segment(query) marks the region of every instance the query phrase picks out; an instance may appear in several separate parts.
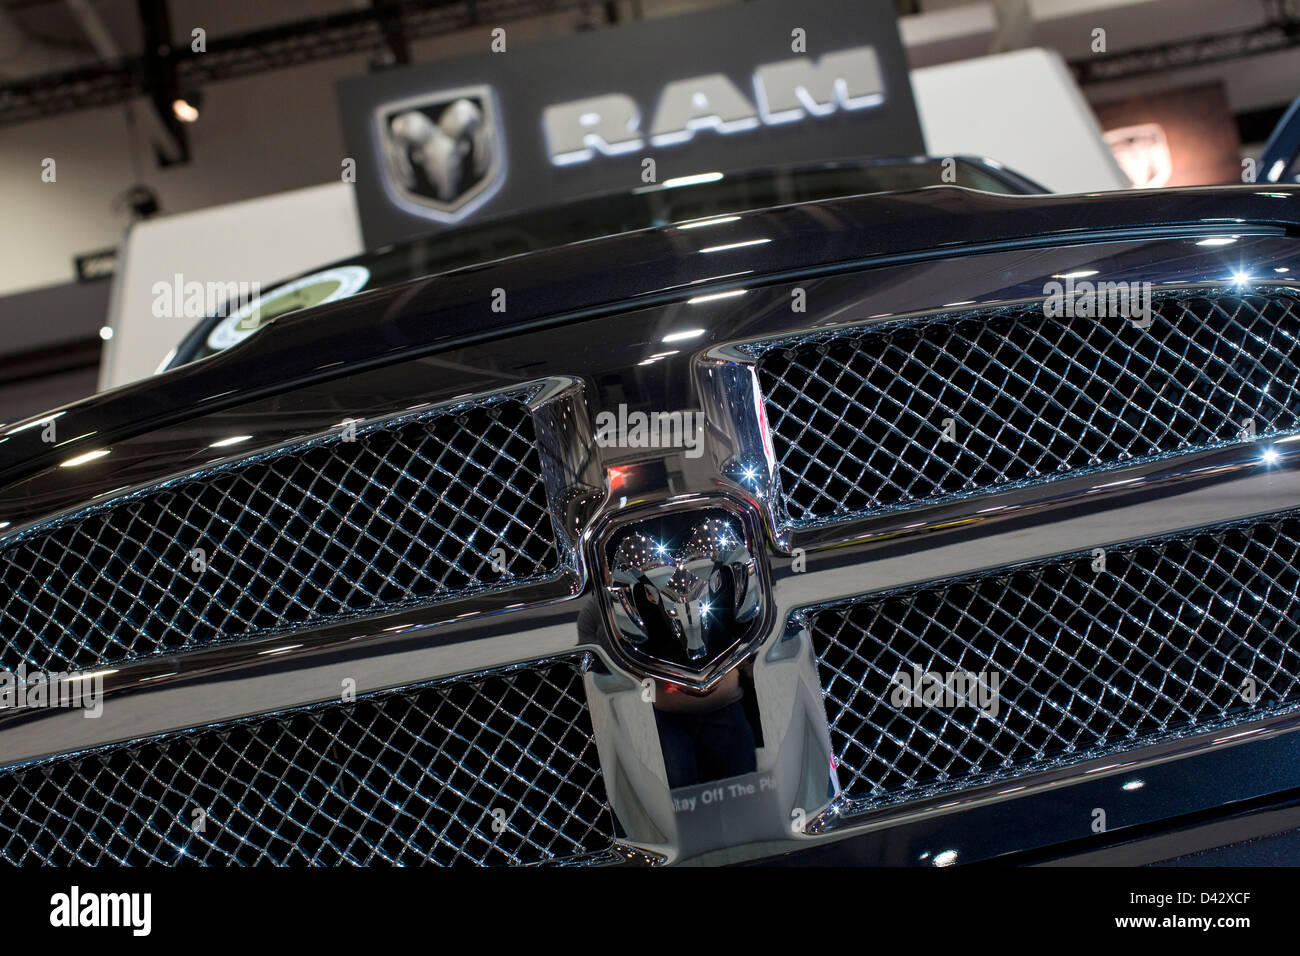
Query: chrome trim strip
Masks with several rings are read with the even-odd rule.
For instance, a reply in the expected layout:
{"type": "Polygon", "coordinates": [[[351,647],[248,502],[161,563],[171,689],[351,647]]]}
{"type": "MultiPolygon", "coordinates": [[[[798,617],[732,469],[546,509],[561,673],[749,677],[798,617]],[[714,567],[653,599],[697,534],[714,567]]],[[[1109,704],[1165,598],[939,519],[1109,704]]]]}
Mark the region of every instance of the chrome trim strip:
{"type": "Polygon", "coordinates": [[[363,622],[350,622],[311,632],[302,632],[129,664],[105,674],[102,715],[88,720],[89,712],[63,708],[15,709],[0,713],[0,767],[63,752],[92,749],[109,743],[335,699],[349,686],[357,695],[528,662],[581,650],[568,601],[578,588],[578,576],[570,572],[558,581],[529,587],[532,604],[529,624],[521,626],[517,616],[486,605],[482,597],[363,622]]]}
{"type": "Polygon", "coordinates": [[[1044,486],[1034,486],[903,515],[888,515],[840,527],[793,534],[791,548],[773,565],[791,609],[827,603],[839,599],[1095,547],[1102,547],[1300,507],[1300,435],[1225,448],[1044,486]],[[796,548],[805,549],[809,568],[800,574],[791,570],[796,548]],[[1276,452],[1276,461],[1263,461],[1264,449],[1276,452]]]}

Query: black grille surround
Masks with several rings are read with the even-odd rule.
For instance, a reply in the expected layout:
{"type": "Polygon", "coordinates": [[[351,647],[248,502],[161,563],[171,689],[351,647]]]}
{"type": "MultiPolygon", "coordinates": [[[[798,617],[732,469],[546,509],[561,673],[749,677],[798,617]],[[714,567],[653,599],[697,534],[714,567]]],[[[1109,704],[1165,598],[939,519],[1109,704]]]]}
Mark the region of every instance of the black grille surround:
{"type": "Polygon", "coordinates": [[[760,344],[757,368],[775,449],[782,496],[791,527],[827,524],[869,513],[916,506],[1229,444],[1240,439],[1249,418],[1258,437],[1300,430],[1300,302],[1290,290],[1272,289],[1253,293],[1200,289],[1153,295],[1151,327],[1143,330],[1124,318],[1046,317],[1042,303],[926,316],[760,344]]]}
{"type": "Polygon", "coordinates": [[[0,858],[12,864],[239,865],[364,865],[368,864],[501,865],[615,862],[613,819],[601,778],[582,681],[582,658],[535,663],[499,673],[309,707],[35,762],[0,773],[0,858]]]}
{"type": "Polygon", "coordinates": [[[1240,724],[1296,709],[1300,702],[1300,520],[1290,514],[1106,549],[1103,571],[1095,571],[1093,552],[890,592],[809,611],[811,630],[840,780],[853,813],[1036,774],[1167,740],[1240,724]],[[992,719],[973,706],[915,706],[894,677],[915,670],[940,674],[1000,675],[998,714],[992,719]]]}
{"type": "Polygon", "coordinates": [[[475,590],[548,578],[561,568],[563,557],[552,528],[531,415],[520,401],[502,400],[356,428],[355,441],[345,430],[189,476],[28,529],[0,545],[0,669],[85,669],[455,597],[475,590]],[[494,548],[503,549],[505,574],[494,569],[494,548]]]}

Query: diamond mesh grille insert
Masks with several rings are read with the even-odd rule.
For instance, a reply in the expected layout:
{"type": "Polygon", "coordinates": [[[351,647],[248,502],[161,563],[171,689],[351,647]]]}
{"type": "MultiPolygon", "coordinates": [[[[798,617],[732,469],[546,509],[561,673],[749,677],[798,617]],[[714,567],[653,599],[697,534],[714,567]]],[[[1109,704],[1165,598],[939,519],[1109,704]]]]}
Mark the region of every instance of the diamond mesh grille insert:
{"type": "Polygon", "coordinates": [[[841,780],[848,795],[870,807],[1028,774],[1170,737],[1253,719],[1300,703],[1300,519],[1288,517],[1107,551],[1104,571],[1093,571],[1091,555],[912,589],[815,612],[812,633],[841,780]],[[895,674],[907,674],[906,687],[915,687],[914,667],[925,673],[983,675],[986,688],[998,682],[996,717],[972,706],[916,706],[895,674]],[[1248,679],[1254,688],[1254,703],[1242,693],[1248,679]]]}
{"type": "Polygon", "coordinates": [[[58,758],[0,774],[0,856],[11,863],[164,865],[433,863],[495,865],[546,862],[598,862],[612,858],[613,821],[601,780],[580,671],[570,663],[558,662],[476,679],[375,696],[122,745],[75,757],[58,758]],[[504,810],[504,828],[495,833],[493,810],[504,810]],[[204,814],[202,827],[194,826],[196,809],[204,814]]]}
{"type": "Polygon", "coordinates": [[[503,583],[492,567],[491,550],[504,548],[510,582],[545,576],[558,568],[560,557],[550,520],[530,413],[520,402],[503,403],[358,432],[353,442],[335,438],[292,448],[149,491],[23,534],[0,550],[0,667],[57,670],[103,665],[267,631],[448,597],[479,586],[503,583]]]}
{"type": "Polygon", "coordinates": [[[1047,479],[1075,469],[1114,465],[1234,441],[1245,418],[1254,418],[1257,435],[1300,428],[1300,303],[1281,293],[1249,296],[1183,294],[1154,300],[1152,327],[1143,331],[1122,318],[1046,318],[1041,307],[877,326],[848,335],[773,349],[761,356],[758,367],[789,517],[796,524],[832,520],[875,509],[911,505],[1012,483],[1047,479]],[[954,421],[955,440],[945,439],[945,418],[954,421]]]}

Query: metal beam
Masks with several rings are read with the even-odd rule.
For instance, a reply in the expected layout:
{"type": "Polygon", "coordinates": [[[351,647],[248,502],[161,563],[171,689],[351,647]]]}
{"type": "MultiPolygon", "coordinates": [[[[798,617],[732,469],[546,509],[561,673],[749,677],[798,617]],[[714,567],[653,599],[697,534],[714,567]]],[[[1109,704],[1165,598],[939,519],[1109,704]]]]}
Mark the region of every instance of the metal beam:
{"type": "Polygon", "coordinates": [[[171,104],[181,96],[181,86],[177,74],[167,0],[138,0],[143,40],[142,68],[144,89],[153,105],[153,118],[157,120],[151,131],[159,165],[167,166],[185,163],[189,158],[188,135],[183,123],[176,117],[171,104]]]}
{"type": "MultiPolygon", "coordinates": [[[[116,66],[106,64],[0,84],[0,127],[61,112],[112,105],[155,90],[149,78],[160,63],[174,67],[176,79],[182,89],[198,89],[207,84],[341,56],[382,51],[388,47],[388,37],[374,6],[316,17],[222,38],[209,38],[206,53],[195,53],[187,46],[172,48],[167,36],[168,54],[159,56],[157,43],[152,46],[153,62],[145,55],[120,61],[116,66]]],[[[406,41],[463,31],[476,23],[499,24],[527,17],[582,7],[581,0],[423,0],[389,0],[406,41]]],[[[142,6],[162,0],[140,0],[142,6]]]]}
{"type": "Polygon", "coordinates": [[[397,0],[372,0],[372,7],[378,20],[392,65],[404,65],[410,63],[410,51],[397,0]]]}
{"type": "Polygon", "coordinates": [[[1080,85],[1121,79],[1238,59],[1300,46],[1300,20],[1289,18],[1234,33],[1207,36],[1146,47],[1135,50],[1074,60],[1070,64],[1080,85]]]}

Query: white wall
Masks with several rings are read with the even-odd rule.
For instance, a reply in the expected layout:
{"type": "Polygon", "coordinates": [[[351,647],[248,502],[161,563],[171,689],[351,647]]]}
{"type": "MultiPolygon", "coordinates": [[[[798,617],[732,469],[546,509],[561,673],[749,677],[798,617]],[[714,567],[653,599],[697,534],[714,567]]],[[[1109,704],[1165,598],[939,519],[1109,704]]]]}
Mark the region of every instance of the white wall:
{"type": "Polygon", "coordinates": [[[1124,188],[1130,185],[1104,143],[1095,117],[1060,56],[1051,50],[1032,49],[912,70],[912,86],[928,151],[933,155],[974,154],[997,161],[1037,181],[1054,192],[1080,192],[1124,188]]]}

